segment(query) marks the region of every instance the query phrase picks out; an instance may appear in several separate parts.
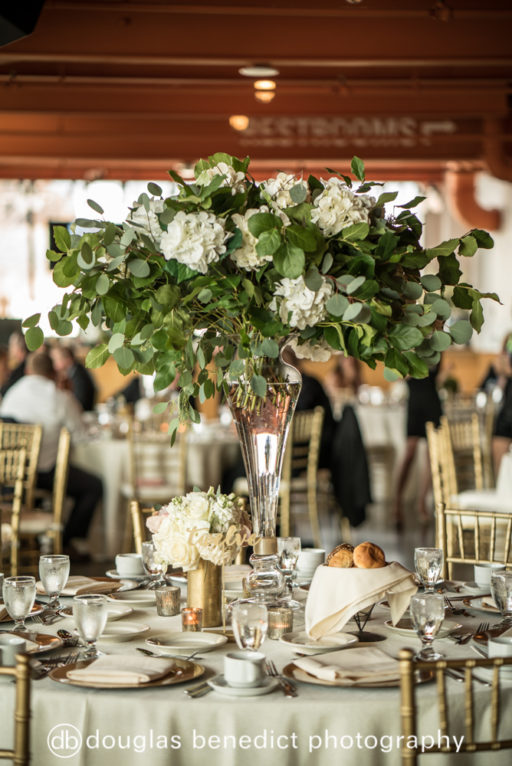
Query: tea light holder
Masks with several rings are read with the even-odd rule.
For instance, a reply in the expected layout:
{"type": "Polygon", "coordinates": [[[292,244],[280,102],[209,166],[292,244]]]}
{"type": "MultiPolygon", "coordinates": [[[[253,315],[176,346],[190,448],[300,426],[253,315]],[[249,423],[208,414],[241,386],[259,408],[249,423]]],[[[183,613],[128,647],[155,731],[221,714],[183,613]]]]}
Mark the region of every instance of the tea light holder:
{"type": "Polygon", "coordinates": [[[182,632],[198,632],[202,630],[203,610],[197,607],[185,607],[181,609],[182,621],[182,632]]]}
{"type": "Polygon", "coordinates": [[[288,607],[268,607],[268,632],[267,634],[269,639],[278,639],[287,633],[291,632],[293,627],[293,610],[288,607]]]}
{"type": "Polygon", "coordinates": [[[180,611],[181,588],[177,586],[166,586],[155,590],[157,614],[161,616],[171,616],[178,615],[180,611]]]}

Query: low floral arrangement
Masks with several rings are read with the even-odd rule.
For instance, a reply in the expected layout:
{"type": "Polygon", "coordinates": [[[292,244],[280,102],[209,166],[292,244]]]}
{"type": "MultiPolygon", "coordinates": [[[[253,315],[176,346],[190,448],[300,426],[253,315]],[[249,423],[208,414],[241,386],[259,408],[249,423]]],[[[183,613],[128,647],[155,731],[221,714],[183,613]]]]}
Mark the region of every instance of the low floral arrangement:
{"type": "MultiPolygon", "coordinates": [[[[411,210],[424,198],[418,197],[386,214],[385,205],[396,198],[397,192],[377,193],[380,184],[366,181],[363,161],[355,157],[350,168],[356,180],[332,170],[327,181],[310,175],[307,179],[284,173],[257,184],[250,174],[248,161],[220,153],[196,164],[194,181],[188,184],[175,172],[169,171],[178,188],[176,195],[163,199],[161,187],[152,182],[131,208],[124,223],[105,221],[102,208],[91,199],[88,204],[100,217],[75,221],[86,233],[80,235],[61,226],[54,229],[57,251],[48,251],[56,284],[69,290],[48,315],[52,329],[62,336],[72,332],[74,320],[85,330],[91,323],[108,336],[88,353],[86,365],[100,368],[111,355],[121,371],[154,374],[155,391],[165,390],[179,375],[181,413],[171,419],[169,430],[174,436],[181,421],[200,420],[193,400],[204,401],[228,383],[243,382],[256,397],[265,397],[266,383],[262,370],[268,360],[277,358],[283,345],[290,344],[298,356],[325,361],[334,350],[360,359],[371,367],[382,361],[387,377],[424,377],[451,343],[465,344],[483,323],[482,297],[498,299],[461,280],[460,257],[472,257],[479,248],[492,248],[492,237],[478,228],[426,250],[421,244],[422,224],[411,210]],[[462,318],[452,317],[452,307],[462,311],[462,318]]],[[[37,314],[25,319],[27,345],[32,351],[44,341],[37,314]]]]}
{"type": "Polygon", "coordinates": [[[210,488],[208,492],[194,491],[182,496],[173,498],[170,503],[148,518],[147,527],[152,533],[157,556],[161,563],[181,568],[185,571],[193,570],[197,568],[201,559],[220,565],[232,564],[242,545],[247,545],[251,540],[251,524],[248,516],[243,507],[243,501],[233,494],[225,495],[210,488]]]}

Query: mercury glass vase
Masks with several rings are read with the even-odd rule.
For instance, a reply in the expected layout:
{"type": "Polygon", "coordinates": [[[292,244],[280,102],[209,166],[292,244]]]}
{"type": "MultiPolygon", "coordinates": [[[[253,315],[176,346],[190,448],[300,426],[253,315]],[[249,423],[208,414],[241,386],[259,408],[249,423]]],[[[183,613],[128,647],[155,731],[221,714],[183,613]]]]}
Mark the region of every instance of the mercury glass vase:
{"type": "Polygon", "coordinates": [[[262,540],[253,547],[256,556],[277,553],[276,528],[280,480],[284,453],[290,424],[301,388],[301,374],[294,368],[277,359],[268,361],[259,373],[266,381],[266,393],[264,397],[256,396],[251,389],[249,381],[243,379],[229,385],[228,403],[237,429],[247,476],[253,531],[262,540]]]}

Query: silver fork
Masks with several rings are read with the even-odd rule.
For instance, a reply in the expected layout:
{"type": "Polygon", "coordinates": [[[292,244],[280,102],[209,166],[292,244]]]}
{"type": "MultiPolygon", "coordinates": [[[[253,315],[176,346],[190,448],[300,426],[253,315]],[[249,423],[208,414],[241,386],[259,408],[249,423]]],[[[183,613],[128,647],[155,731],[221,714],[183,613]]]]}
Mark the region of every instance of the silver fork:
{"type": "Polygon", "coordinates": [[[273,660],[267,659],[265,664],[267,673],[270,676],[276,678],[278,683],[286,697],[292,698],[293,697],[297,697],[298,693],[295,685],[288,680],[278,672],[273,660]]]}

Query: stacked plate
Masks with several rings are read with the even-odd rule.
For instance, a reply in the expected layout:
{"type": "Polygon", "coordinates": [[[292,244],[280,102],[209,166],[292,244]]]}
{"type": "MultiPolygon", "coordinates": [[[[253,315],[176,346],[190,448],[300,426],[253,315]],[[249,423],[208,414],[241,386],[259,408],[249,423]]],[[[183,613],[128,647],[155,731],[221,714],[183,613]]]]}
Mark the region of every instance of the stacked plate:
{"type": "Polygon", "coordinates": [[[296,572],[297,576],[296,578],[298,583],[307,583],[311,581],[318,566],[324,563],[326,553],[324,549],[316,548],[306,548],[301,551],[298,558],[296,572]]]}

